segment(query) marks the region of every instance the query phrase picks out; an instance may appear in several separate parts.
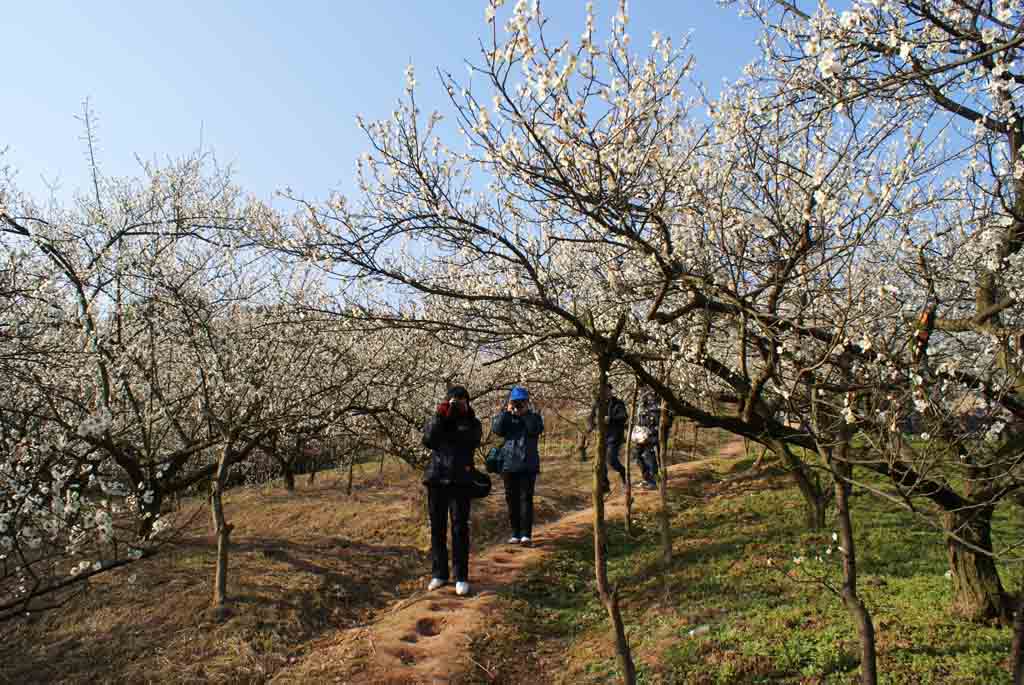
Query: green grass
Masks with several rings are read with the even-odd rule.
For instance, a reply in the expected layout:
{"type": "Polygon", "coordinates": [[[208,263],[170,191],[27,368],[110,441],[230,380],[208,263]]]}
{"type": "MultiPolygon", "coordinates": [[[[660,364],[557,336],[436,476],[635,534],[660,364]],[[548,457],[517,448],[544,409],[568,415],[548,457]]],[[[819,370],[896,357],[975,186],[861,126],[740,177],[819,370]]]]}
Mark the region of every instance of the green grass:
{"type": "MultiPolygon", "coordinates": [[[[715,483],[703,481],[672,493],[674,550],[666,597],[660,573],[661,554],[657,521],[652,511],[638,516],[639,538],[627,539],[620,521],[610,522],[609,569],[612,582],[618,585],[629,636],[641,683],[850,683],[859,673],[859,648],[853,624],[841,601],[814,578],[840,583],[841,558],[829,531],[806,531],[801,497],[783,476],[724,485],[720,474],[715,483]],[[691,629],[707,627],[691,637],[691,629]],[[794,556],[806,559],[797,567],[794,556]]],[[[905,513],[870,496],[858,496],[853,502],[860,576],[859,589],[875,620],[881,683],[1009,683],[1007,662],[1012,635],[1009,630],[966,623],[950,615],[951,588],[941,534],[905,513]]],[[[608,619],[594,592],[592,540],[588,537],[560,542],[555,553],[504,594],[505,616],[489,640],[473,644],[477,658],[489,657],[492,670],[500,671],[503,645],[514,644],[516,648],[565,653],[561,669],[548,670],[545,683],[605,683],[621,677],[611,648],[608,619]]],[[[996,518],[996,534],[1010,525],[1002,515],[996,518]]],[[[1015,587],[1015,577],[1003,569],[1004,585],[1015,587]]]]}

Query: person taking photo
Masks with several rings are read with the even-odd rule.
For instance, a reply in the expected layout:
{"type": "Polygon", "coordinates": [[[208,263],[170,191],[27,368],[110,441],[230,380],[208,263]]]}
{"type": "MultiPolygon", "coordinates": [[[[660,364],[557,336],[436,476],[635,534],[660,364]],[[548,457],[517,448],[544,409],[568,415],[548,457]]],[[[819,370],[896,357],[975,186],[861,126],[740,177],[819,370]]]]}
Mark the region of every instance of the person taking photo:
{"type": "Polygon", "coordinates": [[[452,561],[456,583],[456,595],[463,596],[469,594],[470,503],[469,484],[472,478],[474,454],[481,442],[482,426],[469,403],[469,394],[465,387],[457,385],[450,388],[444,401],[437,405],[434,415],[424,427],[422,444],[433,452],[424,474],[423,483],[427,488],[429,517],[431,529],[432,578],[428,586],[431,591],[443,586],[449,582],[449,564],[447,544],[447,530],[450,517],[452,532],[452,561]]]}
{"type": "Polygon", "coordinates": [[[511,391],[505,406],[492,420],[492,432],[506,440],[501,450],[502,464],[502,476],[505,488],[505,494],[512,534],[508,543],[530,546],[532,539],[532,529],[534,513],[533,500],[536,480],[540,470],[538,439],[544,428],[543,417],[531,407],[527,389],[516,385],[511,391]]]}

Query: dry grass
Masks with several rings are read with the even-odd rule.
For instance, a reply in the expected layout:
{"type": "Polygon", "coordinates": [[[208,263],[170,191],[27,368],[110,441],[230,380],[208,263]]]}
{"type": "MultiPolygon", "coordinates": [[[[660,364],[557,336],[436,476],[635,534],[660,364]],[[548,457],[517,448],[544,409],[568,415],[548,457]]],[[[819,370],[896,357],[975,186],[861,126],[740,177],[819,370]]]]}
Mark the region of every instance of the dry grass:
{"type": "Polygon", "coordinates": [[[208,614],[216,549],[205,517],[198,517],[186,540],[165,554],[95,579],[89,593],[62,611],[42,614],[14,626],[4,641],[0,678],[12,682],[248,682],[264,680],[302,652],[304,644],[323,633],[369,620],[374,612],[402,593],[425,566],[422,496],[415,473],[395,466],[382,478],[362,476],[351,497],[345,495],[343,484],[328,477],[311,486],[303,480],[294,494],[276,486],[234,491],[227,496],[227,519],[236,525],[229,565],[230,617],[219,622],[208,614]]]}
{"type": "MultiPolygon", "coordinates": [[[[380,477],[374,464],[357,473],[353,495],[345,495],[346,473],[321,473],[314,485],[301,476],[295,493],[287,493],[279,483],[231,491],[226,498],[226,517],[235,527],[229,565],[230,614],[219,621],[208,612],[215,561],[215,545],[206,513],[198,517],[182,544],[157,557],[94,579],[89,591],[67,607],[7,625],[0,653],[0,682],[33,683],[265,682],[329,642],[341,630],[365,624],[390,603],[419,589],[429,573],[429,545],[424,495],[419,472],[398,464],[389,464],[380,477]]],[[[538,523],[548,522],[587,505],[592,466],[572,460],[570,431],[549,424],[550,435],[537,490],[536,506],[538,523]]],[[[502,485],[496,478],[495,493],[472,511],[473,545],[478,551],[508,535],[502,485]]]]}

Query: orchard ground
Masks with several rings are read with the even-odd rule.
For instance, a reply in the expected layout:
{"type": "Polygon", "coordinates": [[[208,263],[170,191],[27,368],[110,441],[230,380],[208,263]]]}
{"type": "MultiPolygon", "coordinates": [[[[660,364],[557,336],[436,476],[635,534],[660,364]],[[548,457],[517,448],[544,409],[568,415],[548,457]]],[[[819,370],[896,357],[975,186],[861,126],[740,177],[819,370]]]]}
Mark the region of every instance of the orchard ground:
{"type": "MultiPolygon", "coordinates": [[[[59,612],[44,613],[5,628],[0,680],[10,682],[311,682],[418,682],[414,662],[446,642],[452,683],[605,683],[618,677],[606,616],[593,591],[593,549],[587,523],[591,466],[572,457],[571,435],[562,427],[549,436],[536,498],[541,524],[561,521],[525,564],[469,601],[487,600],[486,620],[456,635],[456,603],[446,625],[446,592],[437,593],[438,613],[398,668],[389,674],[370,636],[386,629],[388,619],[422,598],[429,567],[429,544],[420,474],[403,465],[363,466],[351,497],[345,494],[346,473],[320,473],[313,485],[303,476],[295,493],[286,493],[279,483],[232,491],[227,498],[227,519],[235,525],[229,575],[232,614],[219,622],[208,612],[215,552],[206,511],[197,516],[191,537],[173,551],[95,580],[89,593],[59,612]]],[[[694,446],[692,427],[677,425],[672,460],[681,463],[670,478],[674,555],[665,586],[661,574],[656,492],[640,496],[636,507],[637,537],[627,538],[622,524],[620,488],[610,498],[610,573],[619,590],[641,683],[850,682],[856,675],[856,634],[840,601],[809,576],[821,572],[839,581],[838,552],[832,547],[831,531],[806,531],[799,495],[783,472],[751,469],[756,454],[746,455],[740,443],[717,431],[701,431],[694,446]]],[[[882,683],[1008,683],[1009,630],[962,624],[947,614],[951,591],[940,534],[868,496],[858,496],[854,503],[864,595],[875,616],[882,683]]],[[[473,514],[474,557],[509,560],[501,483],[473,514]]],[[[1017,579],[1004,572],[1004,582],[1016,590],[1017,579]]],[[[416,636],[394,635],[414,645],[416,636]]]]}

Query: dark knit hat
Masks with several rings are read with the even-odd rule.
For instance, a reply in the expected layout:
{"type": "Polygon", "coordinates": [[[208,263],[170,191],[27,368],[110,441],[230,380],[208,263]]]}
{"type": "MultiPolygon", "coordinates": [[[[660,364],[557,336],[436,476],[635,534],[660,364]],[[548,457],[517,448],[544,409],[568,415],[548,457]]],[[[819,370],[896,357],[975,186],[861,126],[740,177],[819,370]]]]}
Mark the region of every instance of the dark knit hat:
{"type": "Polygon", "coordinates": [[[463,399],[470,400],[470,396],[466,388],[461,385],[454,385],[449,388],[446,395],[448,399],[463,399]]]}

